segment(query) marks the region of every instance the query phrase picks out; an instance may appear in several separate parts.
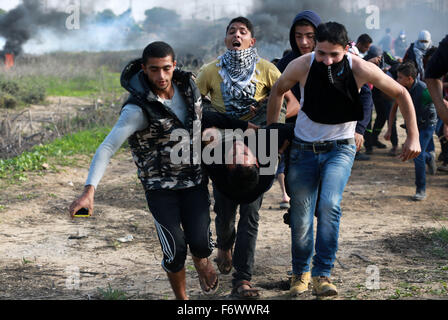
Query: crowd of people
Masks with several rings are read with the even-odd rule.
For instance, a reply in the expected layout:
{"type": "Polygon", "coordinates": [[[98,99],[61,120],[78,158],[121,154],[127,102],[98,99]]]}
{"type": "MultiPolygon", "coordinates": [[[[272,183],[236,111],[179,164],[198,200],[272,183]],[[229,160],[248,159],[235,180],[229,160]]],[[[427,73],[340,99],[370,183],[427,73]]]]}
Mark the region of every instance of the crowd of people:
{"type": "Polygon", "coordinates": [[[177,69],[175,52],[169,44],[160,41],[149,44],[144,50],[141,58],[129,63],[121,77],[121,84],[130,94],[113,129],[98,149],[92,161],[83,193],[69,206],[72,219],[83,208],[93,213],[95,192],[112,156],[127,139],[129,144],[155,225],[163,254],[162,267],[166,272],[176,299],[187,300],[185,262],[189,248],[204,294],[214,294],[219,286],[219,277],[210,256],[217,245],[216,266],[221,274],[228,274],[234,269],[232,277],[232,296],[243,299],[258,299],[263,292],[252,284],[260,209],[264,195],[278,178],[283,193],[279,204],[288,211],[284,219],[291,229],[292,275],[289,294],[299,296],[312,286],[313,294],[320,296],[338,295],[338,289],[331,280],[338,244],[342,197],[355,160],[367,160],[369,155],[359,152],[364,145],[367,154],[373,153],[373,148],[387,148],[378,140],[384,125],[388,122],[386,138],[392,142],[391,154],[404,161],[415,160],[416,193],[413,200],[426,199],[426,164],[433,175],[437,169],[433,138],[434,131],[439,136],[442,149],[440,170],[447,170],[448,103],[443,97],[446,86],[442,79],[448,71],[448,37],[444,39],[437,51],[432,49],[431,34],[424,29],[408,49],[404,30],[394,42],[389,31],[376,47],[368,34],[360,35],[356,42],[351,42],[345,27],[337,22],[323,23],[317,12],[306,10],[298,14],[292,22],[290,33],[291,50],[286,50],[283,57],[271,63],[259,56],[256,47],[255,27],[246,17],[231,19],[225,31],[226,52],[201,68],[198,75],[177,69]],[[399,149],[395,115],[399,108],[405,122],[406,139],[399,149]],[[209,179],[213,189],[216,234],[216,245],[211,233],[209,179]],[[178,131],[183,131],[188,141],[179,149],[178,131]],[[201,152],[216,160],[211,162],[198,158],[197,142],[201,152]],[[185,153],[182,161],[173,161],[179,150],[185,153]],[[228,135],[228,129],[242,131],[242,136],[228,135]],[[315,216],[317,222],[316,235],[313,230],[315,216]],[[376,120],[372,121],[373,107],[376,111],[376,120]],[[194,140],[199,130],[201,139],[194,140]],[[239,207],[239,221],[235,223],[239,207]]]}

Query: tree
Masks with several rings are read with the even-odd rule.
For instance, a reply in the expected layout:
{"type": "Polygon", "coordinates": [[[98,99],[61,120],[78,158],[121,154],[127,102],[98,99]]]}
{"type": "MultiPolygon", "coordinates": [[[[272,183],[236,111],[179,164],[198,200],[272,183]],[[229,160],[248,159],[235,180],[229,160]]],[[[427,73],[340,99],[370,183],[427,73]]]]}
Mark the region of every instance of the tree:
{"type": "Polygon", "coordinates": [[[180,15],[178,15],[176,11],[160,7],[155,7],[144,12],[146,17],[143,23],[143,27],[145,31],[152,32],[161,28],[171,28],[178,27],[180,23],[180,15]]]}

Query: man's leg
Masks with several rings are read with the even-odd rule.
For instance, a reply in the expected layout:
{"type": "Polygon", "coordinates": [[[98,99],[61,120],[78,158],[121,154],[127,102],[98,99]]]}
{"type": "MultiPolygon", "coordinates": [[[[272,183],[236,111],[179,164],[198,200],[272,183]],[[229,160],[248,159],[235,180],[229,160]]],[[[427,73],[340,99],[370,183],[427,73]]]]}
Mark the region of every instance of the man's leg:
{"type": "Polygon", "coordinates": [[[291,247],[293,274],[297,276],[310,271],[310,263],[313,252],[314,243],[313,232],[313,222],[319,188],[320,173],[319,170],[318,155],[308,151],[302,151],[293,146],[290,155],[288,174],[286,178],[286,181],[291,198],[290,219],[291,233],[291,247]]]}
{"type": "Polygon", "coordinates": [[[419,136],[421,148],[422,151],[418,157],[414,159],[415,169],[415,176],[416,194],[412,199],[418,201],[426,199],[426,164],[432,160],[432,156],[426,151],[431,139],[433,139],[433,134],[435,129],[434,125],[427,128],[419,131],[419,136]]]}
{"type": "Polygon", "coordinates": [[[213,186],[214,200],[215,200],[214,209],[216,214],[215,223],[217,238],[216,246],[218,249],[217,263],[220,268],[221,273],[227,274],[231,271],[232,263],[232,251],[236,238],[235,221],[238,204],[230,200],[226,197],[213,186]]]}
{"type": "Polygon", "coordinates": [[[181,300],[188,299],[185,288],[185,272],[184,267],[187,251],[187,245],[185,241],[184,233],[181,227],[181,219],[179,195],[177,191],[171,190],[158,190],[156,191],[147,191],[146,196],[149,209],[153,215],[159,240],[162,248],[163,254],[162,267],[166,272],[176,298],[181,300]]]}
{"type": "Polygon", "coordinates": [[[199,186],[193,187],[181,191],[181,217],[186,239],[189,246],[194,264],[199,276],[201,287],[206,293],[212,292],[218,287],[218,278],[214,269],[208,258],[212,253],[214,246],[211,235],[210,226],[211,219],[209,210],[210,204],[209,194],[207,184],[204,183],[199,186]]]}
{"type": "Polygon", "coordinates": [[[259,212],[258,212],[261,207],[263,199],[263,195],[258,198],[258,199],[251,203],[247,204],[240,204],[240,218],[238,224],[237,233],[233,258],[233,265],[236,271],[233,275],[233,285],[235,286],[241,280],[251,281],[253,270],[255,254],[256,243],[258,232],[259,212]]]}
{"type": "Polygon", "coordinates": [[[321,164],[322,168],[321,175],[322,180],[321,185],[321,191],[319,197],[319,205],[317,209],[317,222],[315,254],[313,261],[312,277],[320,277],[318,276],[330,277],[338,247],[339,226],[342,213],[340,205],[343,193],[350,176],[354,158],[356,151],[356,146],[352,145],[343,145],[335,147],[331,152],[325,154],[324,160],[321,164]]]}

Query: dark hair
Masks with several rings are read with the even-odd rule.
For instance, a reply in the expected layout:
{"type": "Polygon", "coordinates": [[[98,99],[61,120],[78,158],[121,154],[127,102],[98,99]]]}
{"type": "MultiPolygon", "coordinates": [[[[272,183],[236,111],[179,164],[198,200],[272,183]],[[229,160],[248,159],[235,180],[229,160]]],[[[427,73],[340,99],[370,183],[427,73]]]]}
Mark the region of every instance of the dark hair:
{"type": "Polygon", "coordinates": [[[365,44],[369,44],[373,43],[373,39],[367,34],[363,34],[358,37],[357,43],[365,44]]]}
{"type": "Polygon", "coordinates": [[[292,50],[291,49],[287,49],[283,52],[282,57],[284,57],[292,52],[292,50]]]}
{"type": "Polygon", "coordinates": [[[158,41],[157,42],[153,42],[148,45],[144,50],[142,56],[142,64],[146,64],[149,58],[164,58],[168,56],[172,57],[173,61],[175,61],[175,54],[173,48],[168,44],[164,42],[158,41]]]}
{"type": "Polygon", "coordinates": [[[346,28],[343,25],[336,22],[326,22],[328,23],[323,23],[319,25],[316,31],[316,38],[317,42],[322,42],[327,41],[331,43],[336,45],[340,45],[345,48],[349,44],[349,40],[346,28]]]}
{"type": "Polygon", "coordinates": [[[404,76],[409,77],[409,76],[416,80],[418,73],[418,72],[415,66],[412,62],[405,62],[398,66],[397,70],[397,74],[399,72],[404,75],[404,76]]]}
{"type": "Polygon", "coordinates": [[[232,189],[237,190],[241,190],[245,192],[251,191],[253,189],[258,185],[259,179],[259,170],[256,165],[246,166],[240,165],[238,163],[234,169],[228,169],[228,174],[227,179],[229,184],[232,189]]]}
{"type": "Polygon", "coordinates": [[[295,26],[310,26],[314,28],[312,29],[316,29],[316,28],[309,20],[305,19],[301,19],[297,21],[294,25],[295,26]]]}
{"type": "Polygon", "coordinates": [[[231,20],[226,29],[226,35],[229,30],[231,25],[234,23],[238,22],[244,24],[250,32],[253,39],[254,37],[255,39],[254,28],[254,27],[251,21],[248,19],[244,17],[240,16],[241,17],[237,17],[231,20]]]}

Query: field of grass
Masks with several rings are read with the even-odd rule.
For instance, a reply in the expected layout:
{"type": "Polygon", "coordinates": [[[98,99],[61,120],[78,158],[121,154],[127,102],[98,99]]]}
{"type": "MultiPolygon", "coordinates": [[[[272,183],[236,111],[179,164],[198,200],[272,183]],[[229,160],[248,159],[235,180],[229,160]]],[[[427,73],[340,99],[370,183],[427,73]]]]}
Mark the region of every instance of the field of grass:
{"type": "Polygon", "coordinates": [[[0,179],[2,183],[16,183],[22,181],[26,181],[30,172],[35,172],[43,174],[46,170],[56,170],[56,166],[71,166],[76,165],[77,160],[76,156],[81,155],[85,155],[92,156],[98,147],[110,131],[111,127],[100,127],[69,134],[57,139],[46,145],[40,145],[35,147],[29,151],[24,152],[18,156],[10,159],[0,159],[0,179]]]}

